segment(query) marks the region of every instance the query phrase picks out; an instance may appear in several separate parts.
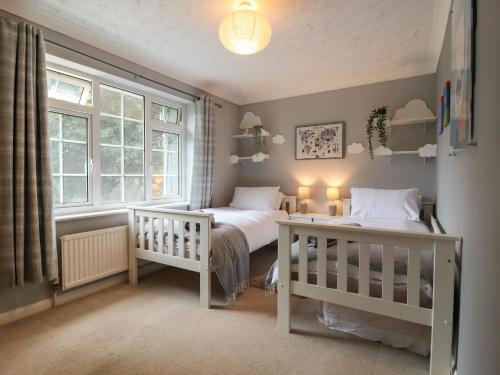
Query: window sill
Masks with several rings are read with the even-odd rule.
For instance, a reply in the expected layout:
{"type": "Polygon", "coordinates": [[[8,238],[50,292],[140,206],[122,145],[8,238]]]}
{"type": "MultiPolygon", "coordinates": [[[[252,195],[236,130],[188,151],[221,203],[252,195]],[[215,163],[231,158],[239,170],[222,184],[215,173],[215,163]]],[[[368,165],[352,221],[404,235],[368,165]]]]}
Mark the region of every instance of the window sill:
{"type": "MultiPolygon", "coordinates": [[[[56,215],[55,218],[56,223],[59,222],[71,221],[81,219],[101,217],[123,214],[127,214],[128,210],[127,208],[120,208],[118,209],[97,211],[81,212],[83,213],[66,214],[56,215]]],[[[189,202],[176,202],[174,203],[163,204],[151,205],[146,205],[143,207],[148,208],[154,207],[158,208],[160,207],[163,208],[186,208],[189,206],[189,202]]]]}

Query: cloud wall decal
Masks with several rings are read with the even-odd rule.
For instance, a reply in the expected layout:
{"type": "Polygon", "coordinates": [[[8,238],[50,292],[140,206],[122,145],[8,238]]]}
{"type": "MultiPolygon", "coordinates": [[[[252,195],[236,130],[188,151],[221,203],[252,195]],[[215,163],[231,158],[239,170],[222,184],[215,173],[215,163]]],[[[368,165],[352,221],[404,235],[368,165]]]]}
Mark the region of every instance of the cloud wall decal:
{"type": "Polygon", "coordinates": [[[246,112],[243,117],[243,118],[240,123],[240,129],[248,129],[252,128],[256,126],[260,126],[263,124],[261,119],[258,115],[257,117],[253,112],[246,112]]]}

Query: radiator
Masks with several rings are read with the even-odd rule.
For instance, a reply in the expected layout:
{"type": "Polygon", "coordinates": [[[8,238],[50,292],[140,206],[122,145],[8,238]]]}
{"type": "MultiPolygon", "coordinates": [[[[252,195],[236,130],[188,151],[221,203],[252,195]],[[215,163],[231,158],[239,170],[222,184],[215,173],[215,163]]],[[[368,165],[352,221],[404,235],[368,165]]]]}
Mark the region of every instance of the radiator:
{"type": "Polygon", "coordinates": [[[105,277],[128,270],[128,236],[127,225],[105,229],[62,236],[61,235],[62,273],[62,287],[64,291],[105,277]]]}

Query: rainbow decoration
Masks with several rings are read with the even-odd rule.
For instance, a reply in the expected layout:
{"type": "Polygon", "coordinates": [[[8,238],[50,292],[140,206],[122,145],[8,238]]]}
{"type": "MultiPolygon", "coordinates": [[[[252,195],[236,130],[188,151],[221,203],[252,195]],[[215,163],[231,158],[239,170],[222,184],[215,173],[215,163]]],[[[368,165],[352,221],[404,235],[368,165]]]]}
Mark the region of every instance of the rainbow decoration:
{"type": "Polygon", "coordinates": [[[441,97],[440,95],[439,112],[438,116],[439,122],[439,128],[438,133],[439,135],[443,134],[444,130],[444,122],[445,104],[444,106],[445,98],[443,94],[441,97]]]}
{"type": "Polygon", "coordinates": [[[444,111],[444,127],[448,127],[450,123],[450,108],[451,94],[450,96],[451,88],[451,84],[450,80],[445,82],[444,95],[444,102],[445,106],[444,111]]]}

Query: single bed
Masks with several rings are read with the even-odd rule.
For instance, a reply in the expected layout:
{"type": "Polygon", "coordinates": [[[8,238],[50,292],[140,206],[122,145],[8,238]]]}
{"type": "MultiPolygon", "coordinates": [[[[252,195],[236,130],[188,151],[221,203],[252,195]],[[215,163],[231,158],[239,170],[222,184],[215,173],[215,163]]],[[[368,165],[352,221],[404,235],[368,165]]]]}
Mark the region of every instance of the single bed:
{"type": "Polygon", "coordinates": [[[326,223],[316,224],[297,221],[280,221],[277,270],[272,268],[268,277],[270,288],[278,290],[278,328],[290,332],[291,295],[313,298],[321,302],[319,316],[327,326],[373,339],[395,327],[406,329],[405,323],[413,324],[413,328],[421,325],[431,328],[431,374],[447,373],[450,369],[455,242],[459,238],[441,234],[435,218],[430,218],[431,232],[418,219],[417,199],[414,191],[411,206],[412,215],[411,220],[391,216],[399,207],[404,216],[409,207],[406,202],[398,203],[397,192],[376,191],[368,202],[363,203],[374,212],[373,217],[358,215],[349,216],[326,223]],[[383,319],[371,327],[364,326],[373,322],[375,314],[383,319]],[[377,201],[387,198],[384,208],[379,206],[377,201]],[[398,327],[395,318],[403,322],[398,327]]]}
{"type": "Polygon", "coordinates": [[[215,272],[226,294],[227,304],[234,303],[235,297],[248,286],[248,276],[249,254],[254,251],[276,240],[278,236],[278,226],[275,221],[286,219],[289,213],[295,212],[296,198],[292,196],[286,196],[279,192],[279,187],[242,188],[237,187],[230,207],[215,208],[193,211],[189,211],[144,207],[129,207],[129,282],[134,285],[138,283],[137,260],[142,259],[200,273],[200,303],[209,309],[211,301],[211,272],[215,272]]]}

